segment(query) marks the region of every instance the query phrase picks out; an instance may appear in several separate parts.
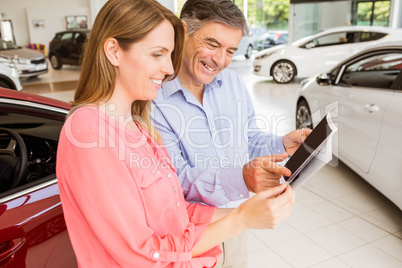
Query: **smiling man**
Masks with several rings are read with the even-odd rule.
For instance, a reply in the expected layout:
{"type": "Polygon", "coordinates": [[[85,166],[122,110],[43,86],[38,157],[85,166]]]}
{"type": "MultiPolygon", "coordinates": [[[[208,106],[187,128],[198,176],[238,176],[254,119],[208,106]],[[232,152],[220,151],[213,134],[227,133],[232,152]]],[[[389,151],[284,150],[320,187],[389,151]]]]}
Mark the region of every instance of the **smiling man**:
{"type": "MultiPolygon", "coordinates": [[[[279,184],[281,175],[289,175],[291,171],[274,163],[282,161],[296,150],[304,138],[309,131],[294,131],[282,137],[262,131],[257,127],[257,120],[252,102],[246,87],[238,74],[226,68],[230,63],[242,37],[248,34],[248,27],[242,11],[230,0],[188,0],[183,7],[180,15],[186,30],[183,59],[183,63],[177,78],[164,84],[153,104],[153,117],[156,126],[163,138],[163,142],[172,159],[187,200],[222,207],[236,207],[249,197],[249,192],[258,192],[279,184]]],[[[247,267],[247,238],[244,234],[223,243],[224,255],[216,267],[247,267]]]]}

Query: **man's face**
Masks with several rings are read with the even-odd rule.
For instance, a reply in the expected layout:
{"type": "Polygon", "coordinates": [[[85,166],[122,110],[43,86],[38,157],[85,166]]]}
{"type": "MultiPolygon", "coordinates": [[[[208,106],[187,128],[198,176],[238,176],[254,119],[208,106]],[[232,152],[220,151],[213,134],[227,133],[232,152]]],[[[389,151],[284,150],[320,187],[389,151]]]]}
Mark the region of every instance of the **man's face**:
{"type": "Polygon", "coordinates": [[[213,22],[207,24],[196,32],[191,36],[187,35],[184,50],[182,70],[180,72],[180,80],[184,79],[187,83],[191,83],[196,86],[202,86],[211,82],[215,77],[218,74],[230,64],[233,55],[236,51],[242,37],[242,30],[231,27],[221,23],[213,22]]]}

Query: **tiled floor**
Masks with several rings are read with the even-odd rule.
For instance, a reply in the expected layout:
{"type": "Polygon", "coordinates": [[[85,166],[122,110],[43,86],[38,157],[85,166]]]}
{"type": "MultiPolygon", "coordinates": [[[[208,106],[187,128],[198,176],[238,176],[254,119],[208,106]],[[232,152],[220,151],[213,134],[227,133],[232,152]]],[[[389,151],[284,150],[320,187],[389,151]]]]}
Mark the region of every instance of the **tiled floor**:
{"type": "MultiPolygon", "coordinates": [[[[356,174],[343,164],[335,160],[318,172],[301,187],[296,190],[296,205],[292,214],[276,230],[252,230],[248,231],[249,268],[286,267],[331,267],[398,268],[402,268],[402,212],[393,204],[356,174]]],[[[300,80],[288,85],[276,85],[271,79],[254,76],[251,72],[251,61],[239,57],[234,59],[230,67],[241,74],[255,103],[256,113],[268,121],[267,129],[279,135],[283,135],[294,129],[294,106],[296,94],[300,80]]],[[[25,92],[32,92],[62,100],[69,101],[73,99],[74,90],[79,73],[79,67],[66,66],[60,71],[49,70],[49,73],[32,80],[23,82],[25,92]]]]}

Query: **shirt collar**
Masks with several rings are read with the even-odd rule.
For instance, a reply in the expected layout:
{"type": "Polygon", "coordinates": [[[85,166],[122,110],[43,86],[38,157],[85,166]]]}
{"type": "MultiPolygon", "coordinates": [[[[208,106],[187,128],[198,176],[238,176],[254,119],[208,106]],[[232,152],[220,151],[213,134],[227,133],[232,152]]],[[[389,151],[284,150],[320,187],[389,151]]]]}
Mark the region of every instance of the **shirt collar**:
{"type": "MultiPolygon", "coordinates": [[[[182,91],[184,94],[184,88],[178,78],[176,77],[174,80],[167,82],[163,85],[163,89],[162,92],[165,99],[169,98],[170,96],[179,91],[182,91]]],[[[223,83],[221,75],[221,73],[219,73],[213,80],[213,81],[205,86],[206,90],[218,87],[222,87],[222,83],[223,83]]]]}

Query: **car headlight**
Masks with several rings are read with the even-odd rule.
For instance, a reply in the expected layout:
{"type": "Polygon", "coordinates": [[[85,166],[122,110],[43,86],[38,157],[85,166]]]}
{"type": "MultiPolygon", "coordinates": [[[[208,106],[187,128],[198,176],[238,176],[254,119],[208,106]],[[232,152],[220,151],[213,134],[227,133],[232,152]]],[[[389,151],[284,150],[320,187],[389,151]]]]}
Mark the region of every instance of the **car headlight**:
{"type": "Polygon", "coordinates": [[[20,64],[29,65],[31,63],[29,59],[16,57],[12,59],[15,64],[20,64]]]}
{"type": "Polygon", "coordinates": [[[9,58],[0,57],[0,63],[8,67],[15,69],[15,65],[12,60],[8,59],[9,58]]]}
{"type": "Polygon", "coordinates": [[[20,77],[18,72],[16,68],[14,63],[9,59],[8,58],[0,57],[0,64],[2,64],[8,67],[11,71],[11,75],[17,78],[18,80],[19,78],[20,77]]]}

